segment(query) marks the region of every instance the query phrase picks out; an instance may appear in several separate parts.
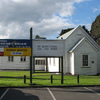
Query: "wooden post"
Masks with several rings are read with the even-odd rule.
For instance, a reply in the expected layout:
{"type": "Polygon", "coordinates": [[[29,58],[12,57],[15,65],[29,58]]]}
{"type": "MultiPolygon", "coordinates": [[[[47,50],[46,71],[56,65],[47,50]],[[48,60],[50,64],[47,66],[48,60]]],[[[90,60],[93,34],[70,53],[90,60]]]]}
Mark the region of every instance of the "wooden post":
{"type": "Polygon", "coordinates": [[[51,84],[53,84],[53,75],[51,75],[51,84]]]}
{"type": "Polygon", "coordinates": [[[63,73],[63,57],[61,57],[61,84],[65,83],[62,81],[64,80],[63,73]]]}
{"type": "Polygon", "coordinates": [[[61,58],[59,56],[59,72],[61,72],[61,59],[60,61],[61,58]]]}
{"type": "Polygon", "coordinates": [[[26,75],[24,75],[24,84],[26,84],[26,75]]]}
{"type": "Polygon", "coordinates": [[[46,72],[48,72],[48,58],[46,56],[46,72]]]}
{"type": "Polygon", "coordinates": [[[32,68],[34,74],[35,70],[35,57],[33,57],[33,70],[32,68]]]}
{"type": "Polygon", "coordinates": [[[30,28],[30,36],[31,46],[31,50],[30,63],[30,84],[32,84],[32,68],[33,62],[32,64],[33,60],[32,62],[33,55],[32,51],[33,53],[32,44],[32,28],[30,28]]]}
{"type": "Polygon", "coordinates": [[[79,85],[79,75],[77,75],[77,82],[79,85]]]}

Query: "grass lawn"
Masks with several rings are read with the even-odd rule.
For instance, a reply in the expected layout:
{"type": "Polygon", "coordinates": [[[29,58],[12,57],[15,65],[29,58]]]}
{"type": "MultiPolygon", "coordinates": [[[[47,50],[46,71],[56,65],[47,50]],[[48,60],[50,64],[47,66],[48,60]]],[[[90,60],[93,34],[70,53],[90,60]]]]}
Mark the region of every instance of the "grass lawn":
{"type": "MultiPolygon", "coordinates": [[[[53,84],[51,84],[50,77],[51,73],[36,73],[34,74],[33,75],[33,81],[32,79],[33,83],[37,84],[35,85],[44,86],[54,86],[52,85],[57,86],[61,85],[64,86],[62,85],[66,86],[64,85],[68,86],[66,85],[100,85],[100,76],[90,76],[80,75],[80,79],[79,81],[80,83],[78,84],[77,81],[77,76],[70,76],[64,75],[64,84],[61,84],[61,76],[59,75],[53,75],[53,84]]],[[[30,82],[29,78],[30,76],[30,72],[28,71],[0,71],[0,87],[9,86],[29,86],[30,82]],[[25,75],[27,76],[26,83],[25,85],[24,83],[23,76],[25,75]],[[5,77],[7,78],[4,78],[5,77]]]]}

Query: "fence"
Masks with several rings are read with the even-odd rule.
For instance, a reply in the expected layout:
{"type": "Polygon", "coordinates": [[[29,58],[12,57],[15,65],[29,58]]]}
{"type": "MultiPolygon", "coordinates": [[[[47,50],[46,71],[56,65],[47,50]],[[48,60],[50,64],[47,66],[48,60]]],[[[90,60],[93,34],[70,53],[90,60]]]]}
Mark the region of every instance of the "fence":
{"type": "MultiPolygon", "coordinates": [[[[38,86],[60,86],[58,85],[62,86],[65,85],[63,86],[72,85],[100,85],[100,76],[95,76],[79,75],[74,75],[76,76],[70,75],[64,75],[64,82],[65,83],[61,84],[61,75],[57,74],[59,75],[56,74],[46,73],[43,75],[44,74],[40,74],[36,73],[38,74],[33,74],[32,83],[38,86]]],[[[10,76],[6,74],[7,75],[0,74],[1,75],[0,78],[0,87],[7,86],[31,86],[29,85],[30,83],[29,71],[27,74],[26,72],[28,71],[23,72],[20,76],[19,74],[18,76],[19,73],[16,72],[11,75],[10,76]],[[16,75],[15,75],[16,73],[17,74],[17,75],[16,75]]]]}

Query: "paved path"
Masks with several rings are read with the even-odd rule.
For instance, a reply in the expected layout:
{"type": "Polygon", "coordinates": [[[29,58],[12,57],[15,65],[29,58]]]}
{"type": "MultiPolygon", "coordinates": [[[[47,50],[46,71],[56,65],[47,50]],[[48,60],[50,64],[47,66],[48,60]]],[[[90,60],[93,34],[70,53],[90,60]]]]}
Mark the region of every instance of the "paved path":
{"type": "Polygon", "coordinates": [[[0,94],[2,98],[0,99],[3,100],[100,100],[100,87],[67,87],[65,88],[19,88],[5,89],[5,91],[4,93],[4,89],[0,88],[0,94]]]}

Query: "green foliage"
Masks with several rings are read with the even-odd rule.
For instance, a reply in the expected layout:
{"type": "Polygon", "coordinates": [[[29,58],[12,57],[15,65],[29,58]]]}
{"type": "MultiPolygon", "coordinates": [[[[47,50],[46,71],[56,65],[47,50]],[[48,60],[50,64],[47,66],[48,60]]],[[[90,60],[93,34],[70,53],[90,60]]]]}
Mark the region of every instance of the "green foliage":
{"type": "Polygon", "coordinates": [[[60,36],[72,30],[73,29],[75,28],[69,28],[67,29],[62,29],[61,33],[58,35],[60,36]]]}
{"type": "Polygon", "coordinates": [[[83,25],[82,27],[90,36],[90,34],[89,30],[84,26],[86,25],[83,25]]]}
{"type": "MultiPolygon", "coordinates": [[[[62,29],[61,33],[58,35],[60,36],[72,30],[73,29],[75,28],[69,28],[67,29],[62,29]]],[[[90,33],[86,27],[85,26],[84,24],[82,27],[90,36],[90,33]]]]}
{"type": "Polygon", "coordinates": [[[38,35],[37,36],[36,34],[35,39],[46,39],[46,37],[42,37],[38,35]]]}
{"type": "Polygon", "coordinates": [[[100,45],[100,13],[96,18],[94,22],[92,23],[90,32],[95,41],[100,45]]]}

